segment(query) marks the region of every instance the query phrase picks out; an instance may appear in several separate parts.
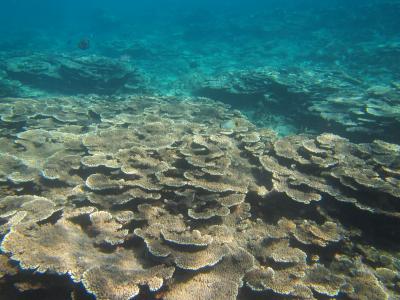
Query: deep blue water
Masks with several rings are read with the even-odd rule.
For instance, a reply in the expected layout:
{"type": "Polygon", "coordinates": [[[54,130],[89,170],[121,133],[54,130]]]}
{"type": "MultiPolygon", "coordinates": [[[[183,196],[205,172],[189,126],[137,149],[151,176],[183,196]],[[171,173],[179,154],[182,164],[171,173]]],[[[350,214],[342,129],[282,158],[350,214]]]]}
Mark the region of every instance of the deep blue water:
{"type": "Polygon", "coordinates": [[[122,39],[127,40],[158,38],[160,42],[167,40],[172,43],[184,40],[187,47],[191,47],[191,42],[202,40],[203,46],[213,43],[230,45],[234,48],[246,46],[242,44],[235,44],[234,38],[254,39],[262,45],[272,39],[283,42],[291,38],[289,46],[312,41],[318,32],[324,31],[326,35],[332,35],[332,42],[346,43],[348,47],[354,47],[363,42],[375,42],[399,38],[399,4],[395,1],[332,1],[328,3],[315,3],[315,1],[240,1],[184,1],[174,0],[141,2],[137,1],[8,1],[2,4],[0,15],[2,42],[11,47],[12,42],[16,42],[14,51],[24,49],[34,51],[46,49],[50,51],[57,45],[60,50],[66,51],[75,49],[67,46],[69,42],[75,42],[78,37],[91,37],[94,43],[99,43],[99,48],[93,47],[92,51],[97,52],[104,40],[122,39]]]}

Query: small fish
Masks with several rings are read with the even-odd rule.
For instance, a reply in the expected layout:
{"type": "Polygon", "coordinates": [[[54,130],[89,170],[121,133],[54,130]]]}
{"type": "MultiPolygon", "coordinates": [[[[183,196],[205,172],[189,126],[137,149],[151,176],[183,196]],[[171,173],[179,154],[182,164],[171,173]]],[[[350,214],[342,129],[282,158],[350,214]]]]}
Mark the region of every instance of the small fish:
{"type": "Polygon", "coordinates": [[[189,63],[189,67],[193,69],[198,67],[200,65],[195,61],[190,61],[189,63]]]}
{"type": "Polygon", "coordinates": [[[226,121],[221,124],[220,125],[221,128],[224,129],[234,129],[236,126],[235,122],[232,120],[228,120],[226,121]]]}
{"type": "Polygon", "coordinates": [[[86,50],[90,48],[90,40],[88,38],[84,38],[80,40],[77,46],[78,46],[78,48],[82,50],[86,50]]]}

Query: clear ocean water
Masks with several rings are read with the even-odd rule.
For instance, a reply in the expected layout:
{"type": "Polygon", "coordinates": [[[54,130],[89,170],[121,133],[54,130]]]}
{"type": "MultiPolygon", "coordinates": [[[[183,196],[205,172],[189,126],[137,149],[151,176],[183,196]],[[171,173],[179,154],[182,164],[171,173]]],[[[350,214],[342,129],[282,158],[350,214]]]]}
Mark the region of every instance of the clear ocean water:
{"type": "Polygon", "coordinates": [[[400,59],[400,0],[313,1],[309,0],[208,0],[92,1],[10,0],[1,2],[0,19],[0,299],[240,299],[400,299],[400,59]]]}

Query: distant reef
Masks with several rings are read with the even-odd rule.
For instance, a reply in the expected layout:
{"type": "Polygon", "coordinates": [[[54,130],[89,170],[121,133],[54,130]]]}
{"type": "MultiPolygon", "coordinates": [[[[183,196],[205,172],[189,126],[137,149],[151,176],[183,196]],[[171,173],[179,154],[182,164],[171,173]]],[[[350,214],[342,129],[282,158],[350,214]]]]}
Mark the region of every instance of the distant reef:
{"type": "Polygon", "coordinates": [[[378,137],[394,142],[399,143],[400,137],[396,133],[400,127],[400,82],[394,80],[384,83],[380,81],[369,81],[362,77],[349,74],[341,70],[326,68],[310,68],[293,67],[287,68],[265,67],[257,69],[229,72],[208,78],[199,84],[195,90],[196,95],[207,97],[227,103],[238,109],[247,112],[251,120],[260,126],[269,127],[274,125],[271,116],[279,116],[285,118],[286,122],[301,130],[309,129],[315,132],[332,131],[348,137],[353,141],[370,141],[378,137]]]}
{"type": "Polygon", "coordinates": [[[119,60],[111,58],[94,55],[73,57],[65,55],[32,54],[25,56],[8,57],[5,64],[2,67],[2,76],[0,88],[0,95],[5,96],[22,96],[29,93],[33,94],[38,93],[69,94],[112,94],[124,92],[136,93],[145,91],[145,79],[137,69],[119,60]],[[15,89],[14,86],[21,87],[20,89],[15,89]]]}

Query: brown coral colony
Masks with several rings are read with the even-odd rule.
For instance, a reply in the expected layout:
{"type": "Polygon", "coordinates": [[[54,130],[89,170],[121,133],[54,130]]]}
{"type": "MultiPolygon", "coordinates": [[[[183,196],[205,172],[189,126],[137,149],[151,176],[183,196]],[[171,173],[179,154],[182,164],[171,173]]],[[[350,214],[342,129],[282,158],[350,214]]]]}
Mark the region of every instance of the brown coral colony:
{"type": "MultiPolygon", "coordinates": [[[[328,133],[317,135],[297,135],[279,138],[271,131],[257,128],[238,112],[220,103],[205,98],[181,99],[170,97],[132,96],[119,100],[118,106],[102,99],[86,100],[67,98],[41,100],[8,98],[0,103],[1,134],[0,141],[0,278],[9,277],[18,283],[25,276],[66,276],[72,279],[71,294],[80,285],[98,299],[155,299],[208,299],[352,299],[379,300],[400,298],[400,256],[398,251],[380,242],[380,237],[396,239],[400,231],[400,146],[379,140],[366,144],[355,144],[344,138],[328,133]],[[374,232],[365,224],[375,222],[374,232]]],[[[380,109],[370,106],[369,114],[379,115],[380,109]]]]}

